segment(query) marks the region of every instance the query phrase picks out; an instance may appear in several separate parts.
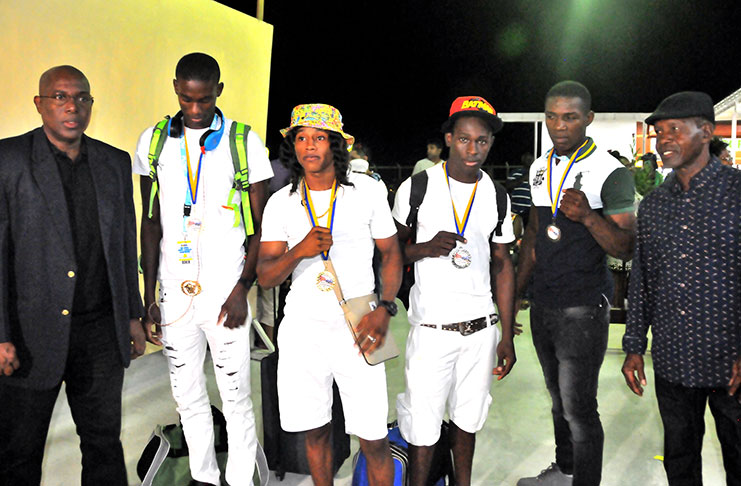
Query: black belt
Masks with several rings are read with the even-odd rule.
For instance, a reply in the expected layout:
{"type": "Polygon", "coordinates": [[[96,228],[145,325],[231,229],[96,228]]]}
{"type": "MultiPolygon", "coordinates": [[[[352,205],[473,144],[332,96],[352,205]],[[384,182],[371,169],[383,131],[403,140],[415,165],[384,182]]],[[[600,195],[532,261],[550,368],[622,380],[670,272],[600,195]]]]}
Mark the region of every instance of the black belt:
{"type": "MultiPolygon", "coordinates": [[[[461,335],[466,336],[474,333],[480,330],[487,328],[487,318],[485,315],[484,317],[452,324],[444,324],[440,325],[434,324],[420,324],[420,326],[447,331],[451,331],[460,332],[461,335]]],[[[487,317],[493,326],[498,321],[498,315],[494,313],[487,317]]]]}

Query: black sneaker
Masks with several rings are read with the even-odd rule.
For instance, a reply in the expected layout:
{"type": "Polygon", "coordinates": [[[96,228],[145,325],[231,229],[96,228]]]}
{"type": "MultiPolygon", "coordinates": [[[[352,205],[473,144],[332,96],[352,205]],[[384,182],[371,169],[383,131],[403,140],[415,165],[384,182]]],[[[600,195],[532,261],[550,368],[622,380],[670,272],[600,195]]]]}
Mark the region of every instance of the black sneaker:
{"type": "Polygon", "coordinates": [[[544,470],[542,470],[540,474],[534,477],[522,478],[517,482],[517,486],[571,486],[573,481],[573,476],[564,474],[560,469],[556,463],[552,463],[549,467],[544,470]]]}

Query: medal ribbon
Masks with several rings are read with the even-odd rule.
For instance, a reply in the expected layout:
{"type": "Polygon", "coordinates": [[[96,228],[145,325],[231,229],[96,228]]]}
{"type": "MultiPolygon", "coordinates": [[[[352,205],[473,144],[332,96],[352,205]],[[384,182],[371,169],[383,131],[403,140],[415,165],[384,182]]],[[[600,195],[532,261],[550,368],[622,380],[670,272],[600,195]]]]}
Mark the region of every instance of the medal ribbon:
{"type": "MultiPolygon", "coordinates": [[[[202,160],[206,152],[205,147],[201,146],[197,170],[194,175],[191,165],[187,143],[187,138],[185,135],[185,129],[181,136],[181,158],[186,160],[186,174],[188,181],[188,193],[186,196],[185,207],[184,209],[196,204],[201,172],[201,168],[202,160]]],[[[215,114],[210,127],[211,130],[216,130],[223,121],[215,114]]],[[[187,213],[183,216],[189,216],[190,210],[187,208],[187,213]]]]}
{"type": "MultiPolygon", "coordinates": [[[[309,189],[306,184],[305,180],[302,180],[304,206],[313,228],[318,225],[318,217],[314,208],[309,189]]],[[[330,198],[328,211],[327,226],[330,231],[330,235],[332,232],[335,212],[336,202],[336,192],[337,182],[335,178],[333,182],[330,198]]],[[[328,251],[321,253],[322,259],[327,261],[329,256],[328,251]]]]}
{"type": "Polygon", "coordinates": [[[548,160],[549,162],[547,174],[549,195],[551,202],[551,208],[554,221],[558,212],[558,202],[566,179],[572,167],[576,163],[592,154],[596,149],[596,145],[591,138],[587,138],[584,142],[574,153],[570,159],[559,184],[555,199],[553,198],[552,189],[552,172],[554,149],[556,148],[552,148],[548,155],[548,160]]]}
{"type": "Polygon", "coordinates": [[[470,217],[471,210],[475,197],[479,180],[477,179],[467,205],[462,222],[459,218],[455,206],[450,188],[450,183],[447,168],[447,162],[443,162],[443,166],[446,177],[446,181],[448,185],[455,222],[457,234],[463,236],[470,217]]]}
{"type": "Polygon", "coordinates": [[[184,135],[186,162],[188,181],[188,194],[190,198],[190,205],[195,205],[196,203],[199,184],[200,180],[202,159],[205,152],[205,148],[201,147],[197,170],[194,176],[191,164],[187,143],[187,139],[184,135]]]}

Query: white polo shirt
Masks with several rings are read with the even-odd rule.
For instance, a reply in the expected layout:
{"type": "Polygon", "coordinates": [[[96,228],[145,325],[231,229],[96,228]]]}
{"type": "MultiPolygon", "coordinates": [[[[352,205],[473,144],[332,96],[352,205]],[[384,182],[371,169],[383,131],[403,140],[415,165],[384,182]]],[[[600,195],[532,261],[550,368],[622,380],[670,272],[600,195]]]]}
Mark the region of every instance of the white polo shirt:
{"type": "MultiPolygon", "coordinates": [[[[381,183],[366,175],[351,173],[348,178],[355,186],[338,186],[336,193],[336,204],[332,234],[333,244],[329,252],[345,299],[369,294],[374,291],[374,277],[372,262],[375,239],[385,239],[397,233],[386,198],[386,191],[381,183]]],[[[317,277],[325,268],[321,255],[299,261],[293,273],[291,289],[286,299],[285,314],[301,315],[310,320],[333,320],[344,315],[333,290],[323,291],[317,287],[317,277]]],[[[274,194],[267,203],[264,213],[261,242],[278,241],[287,242],[288,250],[299,244],[311,230],[311,224],[301,200],[300,191],[291,194],[289,184],[274,194]]],[[[331,190],[310,192],[316,213],[321,214],[329,207],[331,190]]],[[[319,223],[326,227],[328,215],[319,218],[319,223]]]]}
{"type": "MultiPolygon", "coordinates": [[[[584,193],[592,209],[603,209],[603,191],[610,191],[611,187],[605,187],[605,183],[615,170],[625,168],[620,162],[608,153],[598,148],[597,150],[586,158],[573,164],[564,182],[562,192],[558,193],[559,185],[568,167],[570,157],[554,155],[554,163],[550,166],[548,158],[549,150],[535,160],[529,169],[529,180],[531,187],[531,194],[532,204],[538,207],[551,207],[551,194],[558,199],[559,206],[565,190],[569,188],[576,188],[584,193]],[[548,185],[548,166],[552,168],[550,193],[548,185]]],[[[606,208],[606,214],[613,214],[627,211],[633,209],[629,204],[627,207],[613,208],[606,208]]]]}
{"type": "MultiPolygon", "coordinates": [[[[515,240],[511,215],[511,204],[508,196],[506,212],[502,226],[502,236],[495,236],[494,231],[498,221],[495,185],[485,172],[480,171],[481,176],[464,235],[468,242],[464,246],[471,255],[471,265],[465,268],[455,268],[449,255],[432,258],[424,258],[414,263],[415,283],[410,292],[410,304],[409,321],[411,325],[428,324],[448,324],[481,317],[496,312],[491,293],[490,270],[491,251],[489,242],[500,243],[509,243],[515,240]]],[[[456,232],[451,196],[458,215],[462,219],[474,186],[450,178],[450,190],[447,183],[443,164],[438,164],[426,171],[428,175],[427,189],[418,213],[417,242],[422,243],[429,241],[440,231],[456,232]]],[[[405,225],[410,208],[409,203],[411,179],[407,179],[399,186],[392,215],[400,224],[405,225]]]]}
{"type": "MultiPolygon", "coordinates": [[[[234,167],[230,151],[228,134],[232,121],[226,118],[224,132],[218,145],[214,150],[206,152],[202,159],[196,202],[191,208],[189,217],[184,217],[184,205],[188,196],[188,179],[185,159],[181,153],[181,144],[183,139],[167,138],[158,163],[160,218],[163,233],[160,245],[160,260],[158,278],[163,286],[179,286],[183,280],[197,280],[202,284],[204,294],[230,292],[242,272],[245,250],[243,246],[245,235],[243,221],[235,228],[235,212],[228,208],[228,197],[234,181],[234,167]],[[191,261],[184,264],[182,249],[184,240],[190,249],[191,261]]],[[[263,142],[252,129],[248,135],[248,179],[250,184],[271,178],[273,173],[263,142]]],[[[153,127],[145,129],[139,138],[132,171],[143,176],[149,175],[148,153],[153,127]]],[[[184,128],[192,170],[197,169],[200,152],[199,139],[207,129],[195,129],[184,128]]],[[[231,202],[240,204],[240,195],[237,190],[231,202]]]]}
{"type": "MultiPolygon", "coordinates": [[[[584,225],[567,217],[559,210],[554,221],[550,197],[557,198],[559,207],[564,193],[558,193],[559,185],[568,168],[570,158],[554,156],[549,192],[549,150],[531,164],[529,175],[530,179],[532,203],[538,215],[534,250],[537,255],[533,277],[533,297],[541,307],[560,308],[588,305],[598,305],[604,296],[612,296],[613,281],[606,266],[606,253],[584,225]],[[547,226],[553,223],[560,229],[560,238],[556,241],[549,239],[547,226]]],[[[591,208],[604,216],[634,212],[634,177],[619,161],[598,146],[589,156],[574,162],[564,180],[563,190],[572,188],[583,192],[591,208]]]]}

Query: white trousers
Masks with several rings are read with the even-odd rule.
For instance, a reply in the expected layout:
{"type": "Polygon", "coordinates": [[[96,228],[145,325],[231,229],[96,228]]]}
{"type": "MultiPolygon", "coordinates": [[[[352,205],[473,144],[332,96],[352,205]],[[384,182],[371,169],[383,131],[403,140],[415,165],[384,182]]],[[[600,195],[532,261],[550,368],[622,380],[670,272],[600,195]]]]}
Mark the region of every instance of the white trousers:
{"type": "Polygon", "coordinates": [[[251,486],[255,462],[257,441],[254,416],[250,394],[250,371],[249,314],[246,324],[235,329],[229,329],[217,324],[218,315],[225,296],[210,297],[204,294],[196,296],[188,309],[190,299],[178,289],[162,290],[161,312],[164,324],[182,317],[175,322],[162,328],[163,351],[168,361],[172,393],[176,401],[189,451],[190,468],[192,478],[199,481],[220,485],[220,474],[214,449],[214,435],[212,417],[203,368],[207,343],[211,351],[215,375],[222,403],[222,410],[226,420],[229,451],[225,477],[230,486],[251,486]]]}

